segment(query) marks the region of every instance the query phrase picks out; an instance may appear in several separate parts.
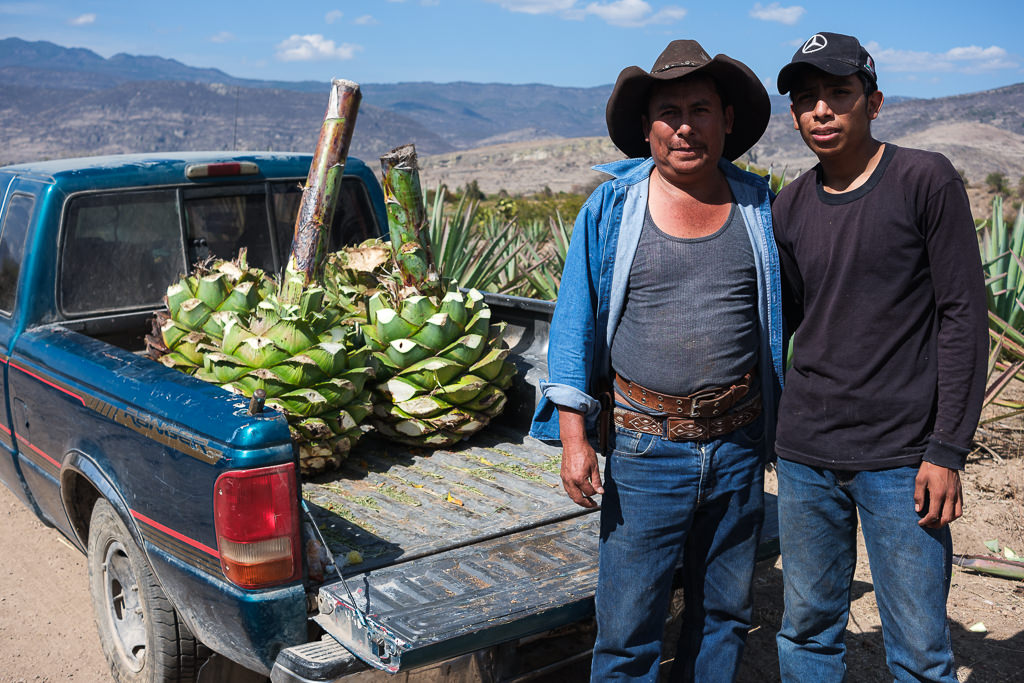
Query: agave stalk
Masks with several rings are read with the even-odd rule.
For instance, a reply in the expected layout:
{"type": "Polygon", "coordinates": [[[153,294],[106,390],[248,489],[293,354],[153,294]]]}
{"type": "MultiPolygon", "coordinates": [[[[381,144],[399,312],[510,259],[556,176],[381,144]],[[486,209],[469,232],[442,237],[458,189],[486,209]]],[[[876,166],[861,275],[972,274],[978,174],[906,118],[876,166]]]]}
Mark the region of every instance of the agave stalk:
{"type": "Polygon", "coordinates": [[[1014,561],[978,555],[963,555],[953,554],[953,563],[957,566],[977,572],[1013,579],[1024,580],[1024,562],[1014,561]]]}
{"type": "Polygon", "coordinates": [[[293,304],[298,303],[304,287],[321,278],[326,255],[326,245],[329,241],[329,230],[332,223],[345,165],[355,125],[361,94],[358,83],[342,79],[333,79],[331,94],[298,212],[291,249],[280,291],[281,302],[293,304]]]}
{"type": "Polygon", "coordinates": [[[426,212],[421,188],[415,147],[411,144],[398,147],[381,157],[383,188],[388,218],[392,252],[397,271],[401,273],[403,287],[416,289],[423,294],[435,294],[440,292],[440,280],[430,247],[426,212]]]}

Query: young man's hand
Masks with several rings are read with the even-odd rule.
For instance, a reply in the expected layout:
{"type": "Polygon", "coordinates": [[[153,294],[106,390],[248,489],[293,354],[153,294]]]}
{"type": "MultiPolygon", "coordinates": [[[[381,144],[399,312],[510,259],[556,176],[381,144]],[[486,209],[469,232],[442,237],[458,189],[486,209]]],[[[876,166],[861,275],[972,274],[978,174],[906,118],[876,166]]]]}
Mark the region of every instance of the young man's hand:
{"type": "Polygon", "coordinates": [[[559,415],[560,437],[563,448],[561,466],[561,476],[563,487],[574,502],[585,508],[596,508],[597,504],[592,497],[597,494],[603,494],[597,456],[586,437],[584,417],[582,413],[559,407],[559,415]]]}
{"type": "Polygon", "coordinates": [[[920,466],[915,482],[915,489],[914,493],[915,509],[921,517],[918,524],[923,527],[939,529],[962,516],[963,508],[962,488],[958,471],[923,461],[920,466]]]}

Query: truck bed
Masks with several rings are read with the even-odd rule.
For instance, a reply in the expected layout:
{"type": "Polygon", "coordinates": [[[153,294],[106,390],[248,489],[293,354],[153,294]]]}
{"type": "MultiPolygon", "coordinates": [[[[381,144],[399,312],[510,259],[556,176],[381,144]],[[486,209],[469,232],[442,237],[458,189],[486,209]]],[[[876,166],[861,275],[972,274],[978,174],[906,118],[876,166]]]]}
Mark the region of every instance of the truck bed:
{"type": "Polygon", "coordinates": [[[355,447],[339,471],[303,481],[302,494],[337,564],[346,575],[416,558],[586,513],[565,495],[559,479],[560,449],[526,436],[538,396],[539,379],[546,376],[547,333],[553,303],[487,293],[485,298],[496,319],[506,322],[505,337],[518,371],[517,381],[508,393],[507,409],[481,432],[449,449],[421,449],[395,444],[368,433],[355,447]]]}
{"type": "Polygon", "coordinates": [[[454,448],[431,451],[404,447],[368,435],[362,439],[340,471],[303,482],[303,496],[337,564],[348,575],[424,556],[589,513],[572,502],[564,492],[559,479],[560,449],[523,436],[525,432],[495,423],[471,439],[454,448]]]}

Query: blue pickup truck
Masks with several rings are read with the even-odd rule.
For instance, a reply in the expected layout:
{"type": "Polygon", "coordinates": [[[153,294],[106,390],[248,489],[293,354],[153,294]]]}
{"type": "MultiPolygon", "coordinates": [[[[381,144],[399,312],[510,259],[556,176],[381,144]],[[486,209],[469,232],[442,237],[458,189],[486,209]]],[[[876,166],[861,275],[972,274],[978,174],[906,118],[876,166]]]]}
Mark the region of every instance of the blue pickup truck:
{"type": "MultiPolygon", "coordinates": [[[[240,398],[144,357],[144,338],[169,283],[208,255],[231,257],[246,246],[250,263],[278,273],[287,254],[310,155],[291,154],[186,153],[97,157],[0,167],[0,480],[47,524],[53,526],[87,555],[91,596],[104,653],[118,681],[303,681],[365,680],[407,670],[409,680],[514,680],[557,670],[585,670],[592,634],[598,515],[573,505],[559,485],[559,450],[525,437],[543,375],[551,302],[486,295],[496,317],[503,320],[520,376],[502,418],[457,448],[425,452],[365,436],[338,472],[303,478],[281,414],[254,411],[240,398]],[[247,557],[236,550],[246,542],[276,551],[247,557]]],[[[385,217],[380,187],[365,163],[349,158],[332,232],[332,249],[384,233],[385,217]]]]}

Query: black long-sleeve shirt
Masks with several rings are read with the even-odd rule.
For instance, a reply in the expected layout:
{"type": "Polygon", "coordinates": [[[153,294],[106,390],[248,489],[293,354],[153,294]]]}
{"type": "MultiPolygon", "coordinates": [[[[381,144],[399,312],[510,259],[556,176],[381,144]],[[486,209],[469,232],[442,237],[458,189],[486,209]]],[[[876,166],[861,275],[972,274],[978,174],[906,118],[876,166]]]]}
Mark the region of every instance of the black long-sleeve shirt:
{"type": "Polygon", "coordinates": [[[886,144],[881,161],[864,186],[837,195],[823,191],[820,166],[807,172],[781,191],[773,206],[774,226],[783,271],[785,308],[794,333],[792,368],[788,371],[780,407],[776,450],[779,457],[815,466],[847,470],[872,470],[918,463],[922,460],[961,470],[980,416],[987,356],[987,307],[979,248],[963,181],[947,159],[939,154],[886,144]]]}

